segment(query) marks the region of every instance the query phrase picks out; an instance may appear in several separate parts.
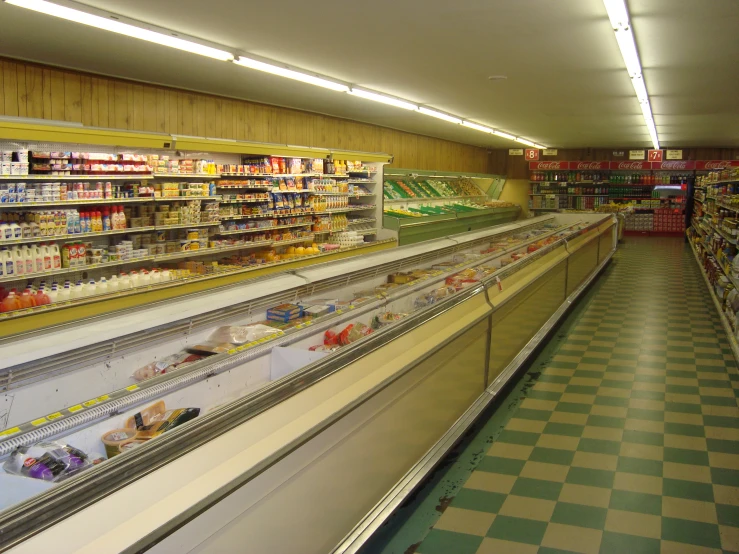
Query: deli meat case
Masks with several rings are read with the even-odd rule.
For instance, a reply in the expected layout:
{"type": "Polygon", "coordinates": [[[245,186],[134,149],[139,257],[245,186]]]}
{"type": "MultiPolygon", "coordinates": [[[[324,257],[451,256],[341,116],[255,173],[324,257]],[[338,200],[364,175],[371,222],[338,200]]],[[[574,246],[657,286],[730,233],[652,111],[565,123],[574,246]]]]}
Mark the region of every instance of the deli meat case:
{"type": "Polygon", "coordinates": [[[17,553],[60,552],[210,552],[297,553],[354,552],[411,493],[504,386],[575,299],[610,259],[617,245],[617,222],[610,214],[552,214],[309,267],[4,339],[0,344],[0,551],[17,553]]]}

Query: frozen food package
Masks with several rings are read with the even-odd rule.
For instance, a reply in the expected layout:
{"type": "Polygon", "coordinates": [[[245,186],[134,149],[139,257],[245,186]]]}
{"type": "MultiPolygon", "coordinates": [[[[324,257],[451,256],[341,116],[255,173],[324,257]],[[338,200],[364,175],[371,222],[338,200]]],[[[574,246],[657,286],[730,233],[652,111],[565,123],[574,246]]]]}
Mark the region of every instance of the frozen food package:
{"type": "Polygon", "coordinates": [[[170,410],[153,416],[147,425],[141,420],[141,424],[136,419],[137,439],[150,439],[187,422],[197,417],[200,412],[200,408],[185,408],[170,410]]]}
{"type": "Polygon", "coordinates": [[[271,335],[280,334],[280,330],[265,325],[255,324],[257,325],[235,326],[225,326],[217,328],[210,336],[207,342],[216,343],[229,343],[239,345],[257,340],[271,335]]]}
{"type": "Polygon", "coordinates": [[[58,442],[47,441],[28,446],[22,446],[16,449],[4,463],[3,468],[7,473],[54,482],[59,482],[104,460],[103,456],[97,455],[89,456],[82,451],[70,445],[58,442]]]}
{"type": "Polygon", "coordinates": [[[373,317],[371,327],[375,330],[379,329],[387,325],[395,322],[407,316],[407,314],[403,313],[383,312],[373,317]]]}
{"type": "Polygon", "coordinates": [[[139,381],[149,379],[154,377],[183,367],[198,360],[203,359],[203,356],[183,351],[150,363],[134,371],[132,377],[139,381]]]}
{"type": "Polygon", "coordinates": [[[373,331],[370,327],[362,323],[356,323],[348,325],[339,335],[339,343],[342,345],[348,345],[372,333],[373,331]]]}

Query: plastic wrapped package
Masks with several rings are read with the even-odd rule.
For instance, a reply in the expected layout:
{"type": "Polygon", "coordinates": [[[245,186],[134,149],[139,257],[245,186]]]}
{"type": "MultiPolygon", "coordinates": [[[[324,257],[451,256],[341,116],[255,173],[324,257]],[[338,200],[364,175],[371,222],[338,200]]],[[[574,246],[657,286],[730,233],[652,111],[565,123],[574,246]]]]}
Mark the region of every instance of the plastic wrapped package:
{"type": "Polygon", "coordinates": [[[224,326],[217,329],[211,334],[208,340],[209,342],[224,343],[229,343],[239,345],[258,340],[262,338],[281,333],[278,329],[264,325],[256,324],[257,325],[235,326],[224,326]]]}
{"type": "Polygon", "coordinates": [[[400,320],[407,316],[407,314],[403,313],[383,312],[378,314],[373,317],[371,325],[372,329],[376,330],[395,322],[400,320]]]}
{"type": "Polygon", "coordinates": [[[47,441],[30,446],[21,446],[13,452],[3,465],[3,469],[8,473],[53,482],[58,482],[68,478],[104,460],[102,455],[89,456],[82,451],[70,445],[58,442],[47,441]]]}
{"type": "Polygon", "coordinates": [[[132,377],[139,381],[149,379],[162,374],[178,369],[203,358],[203,356],[183,351],[150,363],[134,371],[132,377]]]}
{"type": "Polygon", "coordinates": [[[337,333],[331,330],[327,330],[324,335],[324,345],[328,347],[338,346],[344,346],[356,341],[372,333],[372,328],[362,323],[354,323],[347,326],[341,331],[337,333]]]}
{"type": "Polygon", "coordinates": [[[417,297],[414,301],[414,309],[420,309],[434,304],[439,300],[455,292],[455,287],[447,285],[423,294],[417,297]]]}

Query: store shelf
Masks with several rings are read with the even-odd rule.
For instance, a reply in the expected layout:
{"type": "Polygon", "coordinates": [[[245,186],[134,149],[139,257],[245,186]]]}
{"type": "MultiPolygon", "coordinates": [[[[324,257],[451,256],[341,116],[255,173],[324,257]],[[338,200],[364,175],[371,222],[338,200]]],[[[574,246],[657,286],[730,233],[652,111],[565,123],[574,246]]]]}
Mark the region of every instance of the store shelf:
{"type": "Polygon", "coordinates": [[[549,193],[532,193],[528,196],[550,196],[573,197],[599,197],[610,198],[607,193],[603,194],[571,194],[549,193]]]}
{"type": "Polygon", "coordinates": [[[201,201],[220,201],[222,197],[219,195],[215,195],[213,196],[189,196],[167,197],[149,197],[148,200],[153,200],[157,202],[178,201],[203,200],[201,201]]]}
{"type": "Polygon", "coordinates": [[[727,180],[723,180],[710,182],[705,182],[701,184],[703,185],[697,185],[697,187],[700,186],[701,188],[705,186],[715,186],[725,184],[735,183],[739,183],[739,179],[731,179],[727,180]]]}
{"type": "Polygon", "coordinates": [[[271,184],[258,185],[254,184],[248,185],[218,185],[216,189],[235,190],[237,189],[242,190],[263,190],[272,191],[273,187],[271,184]]]}
{"type": "Polygon", "coordinates": [[[187,179],[219,179],[221,174],[198,174],[176,173],[154,173],[152,178],[169,178],[180,179],[178,178],[187,179]]]}
{"type": "Polygon", "coordinates": [[[721,202],[717,199],[713,199],[717,201],[716,202],[717,206],[736,212],[739,212],[739,205],[731,205],[721,202]]]}
{"type": "Polygon", "coordinates": [[[147,227],[131,228],[117,230],[60,235],[50,236],[42,236],[17,239],[0,241],[0,247],[21,244],[37,243],[52,242],[70,240],[75,240],[85,238],[144,232],[149,232],[158,229],[152,225],[147,227]]]}
{"type": "Polygon", "coordinates": [[[227,173],[222,173],[221,176],[223,178],[258,178],[262,179],[267,178],[284,178],[313,177],[317,177],[321,174],[316,173],[294,174],[249,174],[227,173]]]}
{"type": "Polygon", "coordinates": [[[67,200],[62,201],[40,202],[30,202],[4,203],[0,204],[0,209],[14,209],[32,207],[68,206],[85,205],[94,205],[117,204],[131,203],[152,202],[152,197],[138,197],[134,198],[102,199],[67,200]]]}
{"type": "Polygon", "coordinates": [[[313,241],[315,237],[314,234],[310,234],[310,235],[294,239],[282,240],[271,241],[272,246],[276,247],[305,242],[313,241]]]}
{"type": "Polygon", "coordinates": [[[261,198],[257,199],[250,199],[228,200],[224,200],[219,203],[226,204],[230,204],[253,203],[259,203],[268,202],[271,200],[268,198],[261,198]]]}
{"type": "Polygon", "coordinates": [[[338,208],[327,209],[326,211],[317,212],[313,212],[314,214],[319,215],[323,214],[340,213],[356,211],[374,210],[377,207],[374,205],[367,205],[365,206],[353,206],[338,208]]]}
{"type": "Polygon", "coordinates": [[[155,226],[155,230],[159,231],[163,231],[175,229],[195,228],[206,227],[210,227],[220,225],[220,219],[219,221],[207,222],[182,224],[162,226],[155,226]]]}
{"type": "Polygon", "coordinates": [[[147,173],[145,174],[107,175],[39,175],[35,174],[31,175],[4,175],[0,176],[0,180],[7,180],[24,182],[29,181],[96,181],[119,180],[146,180],[155,178],[152,174],[147,173]]]}
{"type": "Polygon", "coordinates": [[[307,222],[309,223],[304,223],[285,225],[251,228],[233,230],[219,231],[215,234],[222,235],[234,235],[259,232],[264,232],[273,230],[312,226],[313,222],[307,222]]]}
{"type": "Polygon", "coordinates": [[[351,219],[347,221],[349,226],[357,224],[368,223],[372,223],[376,222],[376,218],[359,218],[355,219],[351,219]]]}
{"type": "Polygon", "coordinates": [[[438,197],[418,198],[396,199],[389,199],[385,198],[385,204],[393,204],[411,202],[418,202],[439,201],[467,199],[484,198],[484,195],[476,195],[474,196],[460,196],[438,197]]]}

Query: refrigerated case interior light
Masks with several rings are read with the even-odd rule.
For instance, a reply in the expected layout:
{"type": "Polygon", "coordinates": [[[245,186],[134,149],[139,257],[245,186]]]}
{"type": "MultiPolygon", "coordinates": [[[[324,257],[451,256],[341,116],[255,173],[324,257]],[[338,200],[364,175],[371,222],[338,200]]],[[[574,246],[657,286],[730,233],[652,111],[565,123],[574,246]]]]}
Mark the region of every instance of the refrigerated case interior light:
{"type": "Polygon", "coordinates": [[[349,87],[343,84],[319,77],[263,62],[250,58],[241,56],[233,63],[249,68],[265,72],[290,79],[332,90],[339,92],[349,92],[349,87]]]}
{"type": "Polygon", "coordinates": [[[423,107],[419,107],[419,113],[443,120],[453,123],[458,124],[462,124],[462,119],[452,116],[448,114],[431,109],[421,106],[423,107]]]}
{"type": "Polygon", "coordinates": [[[83,24],[119,34],[174,48],[196,54],[224,61],[230,61],[235,57],[229,52],[200,44],[173,36],[153,31],[111,19],[42,0],[5,0],[6,3],[70,21],[83,24]]]}

